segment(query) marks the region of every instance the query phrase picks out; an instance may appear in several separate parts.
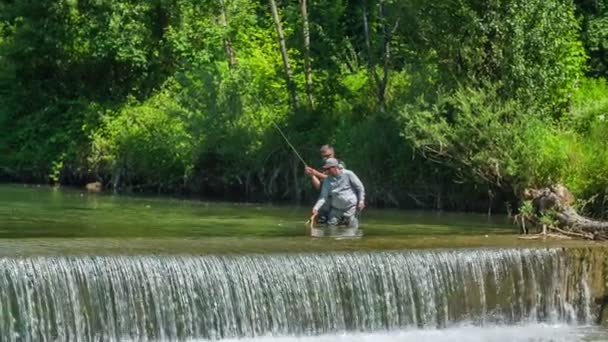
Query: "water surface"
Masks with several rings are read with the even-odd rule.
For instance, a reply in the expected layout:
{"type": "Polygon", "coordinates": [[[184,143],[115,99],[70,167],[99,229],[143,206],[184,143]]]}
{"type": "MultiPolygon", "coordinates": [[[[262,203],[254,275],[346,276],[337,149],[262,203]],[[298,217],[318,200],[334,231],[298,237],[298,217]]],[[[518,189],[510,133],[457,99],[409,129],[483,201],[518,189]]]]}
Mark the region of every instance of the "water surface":
{"type": "Polygon", "coordinates": [[[505,215],[488,217],[480,214],[442,213],[389,210],[364,210],[361,219],[364,236],[361,240],[339,241],[328,239],[312,239],[307,236],[306,222],[309,216],[309,206],[268,205],[245,203],[227,203],[152,197],[134,197],[105,194],[89,194],[81,190],[68,188],[57,189],[45,186],[0,185],[0,255],[113,254],[172,253],[207,254],[228,253],[317,252],[331,250],[359,250],[429,248],[489,247],[497,246],[520,247],[559,245],[571,246],[590,245],[594,243],[577,241],[526,241],[518,239],[517,229],[505,215]]]}
{"type": "Polygon", "coordinates": [[[0,185],[0,341],[82,340],[87,341],[141,341],[206,340],[288,342],[363,341],[531,341],[608,341],[608,332],[593,325],[595,315],[586,278],[569,277],[569,259],[562,256],[561,246],[607,246],[601,243],[572,240],[519,240],[516,227],[504,216],[383,210],[364,210],[362,218],[363,238],[353,240],[313,239],[307,236],[306,223],[310,207],[244,203],[227,203],[154,197],[138,197],[92,194],[69,188],[56,189],[44,186],[0,185]]]}

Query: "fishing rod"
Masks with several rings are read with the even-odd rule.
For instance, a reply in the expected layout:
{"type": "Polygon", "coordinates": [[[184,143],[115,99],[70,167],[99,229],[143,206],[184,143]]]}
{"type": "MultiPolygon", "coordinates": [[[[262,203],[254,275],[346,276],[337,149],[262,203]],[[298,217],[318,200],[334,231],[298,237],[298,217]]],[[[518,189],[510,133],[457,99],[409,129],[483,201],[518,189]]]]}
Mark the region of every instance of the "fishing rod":
{"type": "MultiPolygon", "coordinates": [[[[308,167],[307,163],[304,160],[286,136],[275,122],[273,122],[274,127],[278,130],[281,135],[299,159],[304,165],[304,166],[308,167]]],[[[313,235],[314,223],[317,214],[313,214],[310,218],[306,223],[309,227],[309,233],[311,236],[313,235]]]]}
{"type": "Polygon", "coordinates": [[[278,126],[277,124],[273,122],[273,124],[293,151],[304,165],[304,166],[308,167],[307,163],[304,160],[295,148],[290,142],[288,138],[286,136],[278,126]]]}

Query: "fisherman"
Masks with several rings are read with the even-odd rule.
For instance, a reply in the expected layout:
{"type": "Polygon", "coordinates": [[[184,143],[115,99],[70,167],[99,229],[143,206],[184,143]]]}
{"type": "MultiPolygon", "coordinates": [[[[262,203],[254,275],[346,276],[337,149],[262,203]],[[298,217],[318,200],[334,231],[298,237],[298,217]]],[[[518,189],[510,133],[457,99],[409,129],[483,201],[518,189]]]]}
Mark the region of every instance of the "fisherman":
{"type": "Polygon", "coordinates": [[[327,223],[330,226],[337,226],[343,219],[349,228],[358,228],[358,222],[356,215],[357,210],[362,210],[365,206],[365,192],[363,184],[357,176],[351,171],[340,167],[339,161],[334,158],[327,158],[322,168],[329,174],[324,180],[319,198],[312,210],[312,214],[316,216],[325,203],[329,201],[329,213],[327,223]]]}
{"type": "MultiPolygon", "coordinates": [[[[311,183],[315,189],[320,190],[323,180],[328,177],[328,171],[321,172],[311,167],[305,166],[305,171],[311,178],[311,183]]],[[[330,206],[329,205],[331,201],[327,200],[325,204],[318,210],[317,223],[326,223],[329,215],[330,206]]],[[[335,150],[333,146],[327,144],[320,147],[320,151],[321,157],[325,163],[325,161],[330,158],[335,158],[335,150]]],[[[340,162],[339,168],[344,168],[343,164],[344,163],[340,162]]]]}
{"type": "MultiPolygon", "coordinates": [[[[321,184],[324,179],[328,177],[327,172],[321,172],[311,167],[305,166],[305,171],[311,178],[311,182],[314,188],[318,190],[321,188],[321,184]]],[[[328,144],[321,146],[320,151],[321,156],[324,162],[325,161],[330,158],[335,158],[335,150],[333,146],[328,144]]],[[[339,161],[339,167],[344,168],[343,162],[339,161]]]]}

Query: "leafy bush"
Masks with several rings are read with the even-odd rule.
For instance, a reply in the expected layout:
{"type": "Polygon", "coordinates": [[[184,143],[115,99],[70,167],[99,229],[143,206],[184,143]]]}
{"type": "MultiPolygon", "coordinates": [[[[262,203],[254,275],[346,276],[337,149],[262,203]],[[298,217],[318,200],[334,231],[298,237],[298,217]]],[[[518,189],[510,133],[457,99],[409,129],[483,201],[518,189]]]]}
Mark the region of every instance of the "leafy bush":
{"type": "Polygon", "coordinates": [[[136,186],[145,189],[166,190],[183,188],[188,182],[192,166],[193,154],[193,140],[187,131],[183,118],[184,112],[167,94],[161,93],[142,103],[134,101],[117,112],[107,114],[103,119],[103,123],[92,135],[92,149],[89,161],[98,174],[109,175],[114,186],[119,188],[136,186]]]}
{"type": "Polygon", "coordinates": [[[574,128],[578,133],[587,134],[595,127],[605,125],[608,119],[608,82],[602,78],[597,79],[587,78],[583,78],[577,90],[573,95],[573,101],[570,113],[562,119],[564,126],[574,128]]]}
{"type": "Polygon", "coordinates": [[[461,180],[472,179],[476,184],[499,185],[505,181],[511,183],[517,180],[520,173],[517,163],[517,151],[514,146],[521,145],[519,133],[528,115],[516,101],[501,101],[495,88],[489,87],[485,89],[463,88],[450,95],[440,96],[436,103],[428,104],[422,101],[415,105],[406,105],[401,112],[404,123],[404,136],[429,159],[451,168],[461,180]]]}

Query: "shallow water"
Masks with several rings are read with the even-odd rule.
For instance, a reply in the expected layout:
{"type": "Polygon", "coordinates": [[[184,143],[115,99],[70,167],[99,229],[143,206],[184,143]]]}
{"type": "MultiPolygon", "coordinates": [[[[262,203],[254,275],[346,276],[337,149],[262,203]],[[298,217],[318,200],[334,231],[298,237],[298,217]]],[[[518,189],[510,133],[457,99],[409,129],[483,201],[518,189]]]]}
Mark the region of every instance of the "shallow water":
{"type": "MultiPolygon", "coordinates": [[[[104,194],[90,194],[70,188],[55,189],[43,186],[39,187],[19,185],[0,185],[0,217],[3,222],[2,237],[174,237],[243,236],[300,236],[304,232],[312,205],[300,206],[215,202],[156,197],[133,197],[104,194]]],[[[488,217],[484,215],[462,214],[437,214],[426,212],[414,212],[383,210],[365,210],[361,216],[368,236],[436,234],[462,234],[466,235],[484,233],[501,234],[510,233],[515,230],[504,216],[488,217]]]]}
{"type": "Polygon", "coordinates": [[[526,241],[518,239],[516,227],[503,215],[489,217],[477,214],[440,213],[388,210],[365,210],[362,215],[363,239],[342,241],[309,239],[305,222],[309,216],[309,206],[297,206],[223,203],[162,198],[116,196],[107,194],[89,194],[77,189],[56,189],[45,186],[0,185],[0,255],[116,254],[175,253],[198,254],[288,252],[309,252],[389,249],[483,247],[503,246],[512,247],[594,245],[590,242],[570,241],[526,241]]]}

